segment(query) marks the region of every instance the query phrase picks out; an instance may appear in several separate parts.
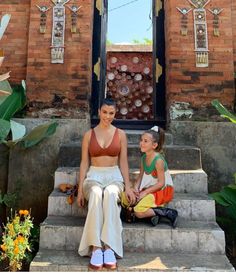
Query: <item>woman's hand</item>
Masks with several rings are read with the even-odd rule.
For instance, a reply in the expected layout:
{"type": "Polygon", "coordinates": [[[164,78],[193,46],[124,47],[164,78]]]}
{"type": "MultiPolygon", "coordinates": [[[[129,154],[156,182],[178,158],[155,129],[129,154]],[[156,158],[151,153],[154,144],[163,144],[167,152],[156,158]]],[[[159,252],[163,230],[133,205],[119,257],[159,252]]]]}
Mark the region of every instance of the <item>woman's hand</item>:
{"type": "Polygon", "coordinates": [[[85,201],[83,191],[78,191],[77,202],[79,207],[84,207],[85,201]]]}
{"type": "Polygon", "coordinates": [[[126,197],[131,206],[136,204],[136,196],[134,190],[130,188],[126,188],[125,191],[126,197]]]}
{"type": "Polygon", "coordinates": [[[139,192],[139,196],[138,199],[139,201],[146,196],[147,196],[147,193],[143,190],[139,192]]]}

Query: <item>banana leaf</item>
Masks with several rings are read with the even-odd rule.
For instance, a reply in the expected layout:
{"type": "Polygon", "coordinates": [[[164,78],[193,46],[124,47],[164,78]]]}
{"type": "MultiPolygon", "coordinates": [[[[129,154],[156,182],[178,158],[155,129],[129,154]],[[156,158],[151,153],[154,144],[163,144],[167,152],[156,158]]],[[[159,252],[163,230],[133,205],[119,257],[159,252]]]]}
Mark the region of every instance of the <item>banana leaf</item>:
{"type": "Polygon", "coordinates": [[[221,194],[224,199],[225,200],[232,205],[236,205],[236,190],[228,187],[227,186],[223,188],[224,189],[220,191],[221,194]]]}
{"type": "Polygon", "coordinates": [[[23,138],[26,132],[26,127],[23,125],[12,120],[11,119],[10,123],[12,135],[12,141],[15,141],[22,138],[22,136],[23,138]]]}
{"type": "Polygon", "coordinates": [[[21,86],[14,87],[11,95],[8,96],[0,105],[0,119],[2,119],[10,121],[10,120],[16,112],[20,110],[25,106],[26,102],[26,94],[24,86],[21,85],[21,86]]]}
{"type": "Polygon", "coordinates": [[[209,194],[210,198],[211,197],[219,204],[226,207],[231,205],[230,204],[227,200],[225,200],[222,196],[220,192],[217,192],[209,194]]]}
{"type": "Polygon", "coordinates": [[[231,122],[236,123],[236,116],[230,112],[216,99],[211,102],[211,103],[218,111],[221,115],[221,117],[223,117],[229,119],[231,122]]]}
{"type": "Polygon", "coordinates": [[[0,106],[2,102],[12,93],[12,89],[8,81],[6,80],[4,81],[0,81],[0,106]]]}
{"type": "Polygon", "coordinates": [[[1,40],[4,33],[7,27],[10,20],[11,16],[10,14],[6,14],[2,16],[0,26],[0,40],[1,40]]]}
{"type": "Polygon", "coordinates": [[[227,206],[226,212],[227,210],[228,215],[232,220],[236,220],[236,204],[232,205],[228,207],[227,206]]]}
{"type": "Polygon", "coordinates": [[[8,141],[6,144],[7,146],[12,147],[16,145],[17,144],[24,148],[29,148],[39,143],[44,139],[55,133],[58,123],[56,122],[50,122],[45,124],[35,127],[31,132],[30,132],[22,138],[14,141],[8,141]]]}
{"type": "Polygon", "coordinates": [[[10,122],[8,121],[6,121],[2,119],[0,119],[0,143],[1,143],[5,140],[8,135],[10,131],[10,122]]]}

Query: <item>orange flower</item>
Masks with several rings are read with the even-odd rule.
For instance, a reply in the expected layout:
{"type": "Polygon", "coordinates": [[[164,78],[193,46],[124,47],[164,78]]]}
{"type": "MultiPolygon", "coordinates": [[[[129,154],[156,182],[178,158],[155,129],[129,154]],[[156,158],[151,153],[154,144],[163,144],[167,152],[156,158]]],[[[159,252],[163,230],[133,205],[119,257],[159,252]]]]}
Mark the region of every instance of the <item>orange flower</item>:
{"type": "Polygon", "coordinates": [[[14,249],[14,254],[18,254],[19,253],[19,249],[17,245],[14,249]]]}
{"type": "Polygon", "coordinates": [[[25,239],[23,236],[19,235],[17,238],[17,239],[19,242],[20,243],[24,243],[25,239]]]}
{"type": "Polygon", "coordinates": [[[22,213],[26,216],[29,215],[29,211],[28,210],[24,210],[24,213],[22,213]]]}
{"type": "Polygon", "coordinates": [[[18,238],[14,240],[14,245],[16,246],[17,245],[19,241],[18,242],[18,238]]]}
{"type": "Polygon", "coordinates": [[[3,251],[5,252],[6,250],[7,249],[5,244],[3,244],[0,246],[3,251]]]}
{"type": "Polygon", "coordinates": [[[29,215],[29,211],[27,210],[19,210],[19,214],[22,215],[26,216],[29,215]]]}

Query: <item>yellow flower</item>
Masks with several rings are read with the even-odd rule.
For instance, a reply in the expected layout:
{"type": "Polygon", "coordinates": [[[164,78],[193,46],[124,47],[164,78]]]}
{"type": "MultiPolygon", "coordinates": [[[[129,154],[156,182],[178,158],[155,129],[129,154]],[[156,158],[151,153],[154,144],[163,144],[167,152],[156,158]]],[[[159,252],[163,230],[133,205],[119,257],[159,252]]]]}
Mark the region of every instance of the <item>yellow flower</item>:
{"type": "Polygon", "coordinates": [[[17,245],[19,241],[18,242],[18,238],[14,240],[14,245],[16,246],[17,245]]]}
{"type": "Polygon", "coordinates": [[[7,249],[5,244],[3,244],[0,246],[3,251],[5,252],[6,250],[7,249]]]}

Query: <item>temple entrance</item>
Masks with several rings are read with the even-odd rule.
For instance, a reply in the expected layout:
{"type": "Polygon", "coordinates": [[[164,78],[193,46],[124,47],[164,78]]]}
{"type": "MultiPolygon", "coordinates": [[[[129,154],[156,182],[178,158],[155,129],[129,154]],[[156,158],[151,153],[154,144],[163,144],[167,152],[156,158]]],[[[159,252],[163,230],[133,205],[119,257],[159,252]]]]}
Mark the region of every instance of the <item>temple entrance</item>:
{"type": "Polygon", "coordinates": [[[161,0],[128,0],[118,1],[96,0],[94,7],[93,60],[93,81],[91,103],[91,121],[94,126],[98,120],[98,109],[100,101],[105,97],[111,97],[117,102],[117,112],[114,124],[122,128],[143,129],[157,124],[165,128],[165,62],[164,58],[165,54],[164,39],[164,8],[161,0]]]}

